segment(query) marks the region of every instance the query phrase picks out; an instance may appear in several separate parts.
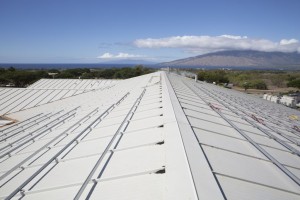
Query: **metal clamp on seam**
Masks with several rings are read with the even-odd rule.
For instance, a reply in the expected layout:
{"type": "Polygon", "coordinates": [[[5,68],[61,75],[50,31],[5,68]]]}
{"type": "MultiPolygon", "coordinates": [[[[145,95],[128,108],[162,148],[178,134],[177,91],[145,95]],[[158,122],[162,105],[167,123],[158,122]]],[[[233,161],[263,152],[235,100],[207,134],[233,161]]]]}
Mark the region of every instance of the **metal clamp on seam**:
{"type": "Polygon", "coordinates": [[[293,128],[295,130],[299,132],[300,132],[300,128],[298,126],[294,125],[293,128]]]}
{"type": "Polygon", "coordinates": [[[120,134],[124,135],[122,134],[126,133],[124,131],[120,131],[120,134]]]}
{"type": "Polygon", "coordinates": [[[97,179],[93,179],[91,180],[95,185],[97,183],[97,179]]]}
{"type": "Polygon", "coordinates": [[[25,196],[25,192],[27,192],[23,189],[21,189],[20,192],[21,196],[25,196]]]}
{"type": "Polygon", "coordinates": [[[264,120],[255,116],[254,114],[251,114],[251,118],[258,122],[259,123],[265,125],[264,120]]]}
{"type": "Polygon", "coordinates": [[[209,106],[214,110],[220,111],[221,109],[220,108],[215,106],[211,103],[208,103],[209,106]]]}

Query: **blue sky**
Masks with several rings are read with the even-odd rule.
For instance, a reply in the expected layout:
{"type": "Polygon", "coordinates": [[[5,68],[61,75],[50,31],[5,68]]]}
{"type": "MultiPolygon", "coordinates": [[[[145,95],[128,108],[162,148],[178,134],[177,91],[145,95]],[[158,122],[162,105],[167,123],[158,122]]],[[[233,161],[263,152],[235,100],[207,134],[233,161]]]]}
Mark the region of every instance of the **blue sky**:
{"type": "Polygon", "coordinates": [[[248,49],[265,51],[300,52],[300,28],[299,24],[300,14],[300,0],[187,0],[183,1],[173,0],[111,0],[107,1],[101,0],[0,0],[0,63],[95,63],[128,59],[146,60],[156,62],[160,62],[193,56],[205,53],[223,50],[248,49]]]}

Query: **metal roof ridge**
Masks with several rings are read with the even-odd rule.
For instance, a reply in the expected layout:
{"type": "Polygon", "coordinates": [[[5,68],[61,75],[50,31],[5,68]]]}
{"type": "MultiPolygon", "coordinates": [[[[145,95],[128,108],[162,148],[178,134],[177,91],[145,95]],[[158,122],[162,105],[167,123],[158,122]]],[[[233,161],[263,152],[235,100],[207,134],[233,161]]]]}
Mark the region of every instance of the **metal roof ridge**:
{"type": "MultiPolygon", "coordinates": [[[[224,199],[221,189],[216,181],[204,154],[197,140],[190,124],[181,106],[175,93],[174,89],[169,80],[167,74],[163,71],[163,76],[165,80],[165,85],[168,92],[168,98],[170,102],[169,104],[172,110],[173,117],[177,128],[179,132],[181,142],[187,162],[188,171],[191,177],[193,182],[193,186],[196,193],[196,198],[201,199],[224,199]]],[[[168,143],[166,140],[166,144],[168,143]]]]}
{"type": "Polygon", "coordinates": [[[188,162],[184,148],[180,133],[180,131],[174,112],[171,100],[169,94],[170,87],[167,84],[168,79],[164,72],[161,72],[162,86],[162,101],[163,105],[162,107],[164,115],[164,128],[166,153],[166,181],[167,191],[165,195],[166,199],[198,199],[197,194],[190,171],[188,162]]]}

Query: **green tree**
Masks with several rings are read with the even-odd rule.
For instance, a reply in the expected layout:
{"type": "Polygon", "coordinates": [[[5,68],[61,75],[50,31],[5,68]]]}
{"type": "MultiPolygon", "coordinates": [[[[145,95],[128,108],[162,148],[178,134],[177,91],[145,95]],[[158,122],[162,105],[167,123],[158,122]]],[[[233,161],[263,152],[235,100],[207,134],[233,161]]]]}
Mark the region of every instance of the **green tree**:
{"type": "Polygon", "coordinates": [[[214,70],[210,71],[202,71],[198,72],[198,80],[210,82],[210,83],[215,82],[219,84],[220,83],[228,83],[229,81],[227,77],[226,72],[223,70],[214,70]]]}
{"type": "Polygon", "coordinates": [[[51,69],[47,71],[50,73],[55,73],[59,74],[61,72],[57,69],[51,69]]]}
{"type": "Polygon", "coordinates": [[[11,65],[8,69],[8,71],[9,71],[13,72],[17,70],[13,67],[11,65]]]}
{"type": "Polygon", "coordinates": [[[95,77],[93,73],[88,73],[86,72],[82,74],[81,79],[93,79],[95,77]]]}
{"type": "Polygon", "coordinates": [[[250,83],[251,88],[263,90],[266,90],[267,88],[267,86],[265,82],[261,80],[255,80],[250,83]]]}
{"type": "Polygon", "coordinates": [[[245,90],[249,89],[250,85],[248,82],[244,82],[243,85],[244,90],[247,91],[245,90]]]}
{"type": "Polygon", "coordinates": [[[134,74],[135,76],[139,76],[142,75],[144,70],[142,65],[137,65],[139,66],[135,66],[134,70],[134,74]]]}
{"type": "Polygon", "coordinates": [[[24,87],[28,85],[29,84],[31,84],[39,79],[39,77],[33,72],[26,71],[20,70],[16,70],[18,71],[11,71],[7,73],[7,77],[9,81],[9,82],[13,83],[16,87],[24,87]]]}
{"type": "Polygon", "coordinates": [[[77,76],[73,76],[75,75],[67,71],[64,71],[62,72],[56,76],[57,78],[70,79],[75,78],[79,78],[77,76]]]}
{"type": "Polygon", "coordinates": [[[287,85],[289,87],[293,87],[300,88],[300,79],[295,79],[293,80],[288,82],[287,85]]]}
{"type": "Polygon", "coordinates": [[[206,73],[205,71],[199,71],[197,75],[198,75],[198,80],[203,81],[205,81],[206,73]]]}
{"type": "Polygon", "coordinates": [[[100,78],[109,79],[113,78],[116,71],[116,69],[105,69],[101,70],[97,72],[96,71],[97,78],[100,78]]]}

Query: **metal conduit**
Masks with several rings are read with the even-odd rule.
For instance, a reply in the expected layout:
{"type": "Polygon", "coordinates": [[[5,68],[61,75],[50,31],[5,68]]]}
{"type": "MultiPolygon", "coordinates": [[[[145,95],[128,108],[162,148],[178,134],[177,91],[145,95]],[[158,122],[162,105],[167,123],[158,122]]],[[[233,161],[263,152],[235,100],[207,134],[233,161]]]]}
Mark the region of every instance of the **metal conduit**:
{"type": "MultiPolygon", "coordinates": [[[[18,132],[22,133],[20,132],[25,132],[22,130],[25,130],[34,126],[47,119],[49,119],[53,116],[58,114],[59,113],[63,111],[60,111],[56,113],[51,115],[52,116],[47,116],[51,114],[51,113],[45,115],[37,119],[39,120],[38,122],[34,121],[36,123],[30,126],[25,128],[25,129],[18,131],[18,132]],[[46,119],[40,120],[41,119],[44,118],[46,119]]],[[[31,134],[31,136],[34,132],[38,131],[44,127],[41,127],[24,136],[18,139],[6,146],[1,148],[0,151],[1,151],[8,147],[12,147],[13,144],[20,141],[25,138],[29,135],[31,134]]],[[[6,137],[9,138],[10,138],[10,136],[6,137]]]]}
{"type": "Polygon", "coordinates": [[[40,148],[32,154],[22,161],[13,167],[8,171],[0,177],[0,180],[4,178],[10,174],[12,172],[20,167],[26,162],[32,158],[40,152],[46,148],[52,148],[49,146],[61,137],[65,135],[68,135],[70,130],[73,129],[71,132],[72,132],[77,129],[80,125],[77,124],[79,124],[87,118],[88,118],[93,115],[99,111],[99,108],[97,108],[95,109],[79,120],[77,121],[67,129],[57,136],[40,148]],[[74,126],[78,126],[75,128],[74,130],[74,126]]]}
{"type": "MultiPolygon", "coordinates": [[[[25,96],[29,94],[26,92],[24,92],[26,93],[20,96],[19,97],[18,94],[16,95],[13,97],[8,100],[10,100],[15,97],[18,96],[18,100],[19,99],[21,99],[25,96]]],[[[4,106],[6,107],[3,108],[6,108],[16,102],[14,101],[10,103],[7,101],[4,103],[8,102],[10,104],[4,106]]],[[[26,89],[24,90],[20,93],[18,93],[21,94],[25,91],[28,91],[26,89]]],[[[4,113],[5,114],[9,113],[8,112],[8,111],[4,113]]]]}
{"type": "MultiPolygon", "coordinates": [[[[272,121],[276,120],[276,122],[281,124],[285,126],[285,127],[289,129],[289,131],[293,133],[298,136],[300,136],[300,134],[296,132],[291,128],[284,124],[280,121],[278,119],[274,119],[274,118],[270,116],[266,116],[265,113],[261,112],[255,108],[254,107],[250,107],[252,111],[253,110],[256,110],[254,111],[264,116],[264,118],[269,119],[271,119],[270,123],[274,124],[274,122],[272,121]]],[[[235,101],[236,104],[238,104],[237,101],[242,105],[248,108],[249,108],[249,105],[247,105],[235,99],[233,101],[235,101]]],[[[232,98],[228,95],[222,92],[223,95],[227,96],[227,98],[230,98],[232,100],[232,98]]],[[[277,123],[276,125],[278,125],[277,123]]]]}
{"type": "MultiPolygon", "coordinates": [[[[20,133],[25,131],[25,130],[35,126],[41,122],[46,120],[47,119],[51,119],[49,118],[51,117],[59,113],[59,112],[48,117],[48,115],[50,115],[50,113],[43,116],[33,121],[26,124],[25,125],[30,124],[30,123],[35,122],[35,124],[33,124],[23,129],[11,134],[8,136],[0,140],[0,142],[5,141],[10,138],[20,133]],[[45,119],[42,118],[47,118],[45,119]],[[40,121],[37,121],[38,120],[40,121]]],[[[10,132],[15,131],[13,130],[9,132],[8,133],[12,133],[10,132]]],[[[21,127],[24,127],[24,125],[23,126],[21,127]]],[[[4,135],[7,135],[7,133],[6,134],[4,135]]],[[[2,150],[1,148],[0,151],[2,150]]],[[[20,126],[19,128],[21,128],[20,126]]],[[[38,131],[37,129],[36,131],[38,131]]],[[[35,132],[34,130],[33,132],[35,132]]]]}
{"type": "MultiPolygon", "coordinates": [[[[244,117],[242,117],[244,120],[251,124],[258,129],[263,132],[271,138],[273,139],[285,147],[292,152],[292,153],[297,155],[300,156],[300,151],[299,151],[293,147],[286,143],[282,140],[276,136],[269,132],[265,129],[263,129],[248,119],[244,117]]],[[[265,126],[272,130],[272,131],[276,132],[278,131],[276,131],[270,127],[264,124],[263,125],[265,126]]],[[[285,135],[281,134],[280,135],[284,137],[284,136],[285,135]]],[[[239,115],[238,113],[235,114],[239,115]]],[[[285,137],[287,140],[288,138],[285,137]]]]}
{"type": "MultiPolygon", "coordinates": [[[[2,131],[2,133],[9,129],[14,128],[16,129],[11,130],[10,132],[14,130],[18,129],[20,125],[28,121],[31,121],[26,124],[21,126],[22,127],[28,124],[28,123],[32,123],[32,122],[31,120],[43,114],[44,113],[39,113],[41,114],[36,115],[21,122],[15,124],[4,129],[0,130],[1,133],[2,131]],[[14,127],[18,126],[17,128],[14,127]]],[[[5,133],[1,135],[0,136],[1,138],[3,135],[7,135],[5,134],[10,133],[8,132],[5,133]]]]}
{"type": "Polygon", "coordinates": [[[63,93],[63,90],[60,90],[57,94],[50,99],[47,103],[52,102],[52,100],[58,96],[62,91],[63,93]]]}
{"type": "MultiPolygon", "coordinates": [[[[197,88],[201,90],[216,100],[234,113],[239,116],[250,124],[254,127],[258,129],[264,133],[268,136],[276,141],[286,148],[294,154],[300,156],[300,151],[299,151],[293,147],[286,143],[276,136],[264,129],[258,126],[254,123],[234,110],[228,106],[227,106],[223,103],[225,102],[230,105],[236,108],[237,107],[228,102],[224,99],[222,97],[218,96],[218,98],[223,100],[223,102],[218,101],[216,98],[210,95],[209,95],[208,91],[207,93],[201,89],[197,86],[194,86],[197,88]]],[[[242,112],[245,114],[246,114],[243,110],[242,112]]]]}
{"type": "MultiPolygon", "coordinates": [[[[44,95],[46,96],[44,97],[38,102],[34,105],[32,106],[34,107],[39,106],[40,103],[48,97],[48,95],[44,95]]],[[[49,90],[50,91],[53,92],[53,89],[45,89],[44,93],[42,94],[46,94],[49,90]],[[51,90],[52,90],[52,91],[51,91],[51,90]]]]}
{"type": "MultiPolygon", "coordinates": [[[[41,83],[39,83],[38,88],[40,88],[44,87],[45,84],[46,86],[51,79],[42,79],[41,83]]],[[[37,87],[36,85],[35,87],[37,87]]]]}
{"type": "MultiPolygon", "coordinates": [[[[2,98],[0,102],[2,106],[4,104],[8,101],[7,100],[3,100],[15,93],[19,91],[21,89],[17,89],[7,95],[3,97],[2,98]]],[[[13,98],[18,95],[18,94],[14,96],[9,99],[13,98]]],[[[26,90],[24,90],[19,93],[19,94],[25,91],[26,90]]]]}
{"type": "MultiPolygon", "coordinates": [[[[285,127],[292,133],[298,137],[300,137],[300,134],[296,132],[290,127],[286,127],[288,126],[284,124],[276,119],[275,119],[272,117],[264,115],[265,114],[259,111],[255,111],[257,112],[264,116],[267,119],[271,118],[270,124],[271,123],[273,124],[275,123],[271,121],[273,120],[273,121],[275,120],[281,124],[285,127]]],[[[300,146],[300,143],[296,141],[292,138],[291,137],[293,136],[289,136],[285,134],[278,130],[274,130],[274,128],[269,125],[265,124],[263,124],[267,127],[280,135],[281,135],[290,141],[294,143],[299,146],[300,146]]],[[[255,110],[255,108],[251,108],[254,110],[255,110]]],[[[277,124],[275,124],[275,125],[279,125],[277,124]]]]}
{"type": "MultiPolygon", "coordinates": [[[[184,84],[192,91],[208,105],[217,113],[228,123],[237,131],[249,142],[258,150],[264,155],[274,164],[281,170],[290,178],[297,184],[300,186],[300,179],[287,169],[271,155],[260,146],[246,134],[233,123],[232,124],[231,120],[226,117],[217,109],[212,106],[211,105],[211,104],[201,97],[198,93],[194,91],[194,89],[189,86],[185,83],[184,84]]],[[[220,103],[219,100],[218,102],[220,103]]]]}
{"type": "MultiPolygon", "coordinates": [[[[11,111],[26,101],[28,99],[27,97],[25,101],[22,101],[12,108],[10,110],[6,111],[5,115],[6,114],[9,113],[11,111]]],[[[39,92],[39,90],[36,90],[33,94],[27,93],[31,95],[30,96],[29,98],[33,96],[39,92]]],[[[32,92],[34,90],[33,88],[32,92]]],[[[30,103],[30,102],[29,101],[29,103],[30,103]]]]}
{"type": "MultiPolygon", "coordinates": [[[[2,100],[14,92],[15,90],[11,89],[1,88],[0,95],[1,99],[0,104],[2,100]]],[[[17,90],[19,89],[15,89],[17,90]]]]}
{"type": "Polygon", "coordinates": [[[66,120],[74,116],[75,114],[76,113],[72,114],[63,119],[63,120],[56,123],[40,133],[32,137],[20,144],[14,148],[9,150],[10,151],[3,153],[5,154],[0,155],[0,159],[8,155],[9,157],[10,155],[10,154],[14,151],[18,149],[26,144],[31,141],[35,142],[35,138],[39,137],[41,135],[50,130],[51,132],[51,129],[59,124],[63,123],[66,120]]]}
{"type": "MultiPolygon", "coordinates": [[[[28,104],[22,105],[22,107],[18,110],[20,111],[25,110],[24,107],[25,109],[28,105],[30,109],[30,106],[33,106],[31,105],[32,103],[33,102],[38,98],[34,97],[34,99],[27,103],[28,104]]],[[[36,96],[40,97],[39,96],[44,94],[44,91],[41,89],[37,89],[39,93],[40,92],[41,93],[36,96]]]]}
{"type": "MultiPolygon", "coordinates": [[[[276,130],[272,127],[264,123],[265,124],[261,124],[263,125],[271,130],[276,133],[280,135],[291,142],[299,146],[300,145],[299,142],[298,142],[294,139],[278,130],[276,130]]],[[[246,116],[248,116],[246,112],[242,109],[240,109],[242,113],[243,112],[246,116]]],[[[251,110],[256,110],[256,109],[251,107],[251,110]]],[[[248,107],[247,105],[243,104],[242,104],[243,106],[248,107]]],[[[260,114],[264,115],[263,113],[259,112],[260,114]]],[[[239,103],[234,102],[237,104],[239,103]]],[[[267,118],[269,117],[264,117],[267,118]]],[[[206,88],[205,90],[207,90],[206,88]]],[[[235,105],[234,107],[236,107],[235,105]]],[[[258,112],[257,110],[256,112],[258,112]]]]}
{"type": "Polygon", "coordinates": [[[273,163],[279,168],[286,174],[296,183],[300,186],[300,179],[292,173],[287,169],[271,155],[257,144],[257,143],[248,136],[241,130],[236,126],[227,118],[218,110],[213,109],[226,121],[236,130],[244,137],[253,145],[262,153],[273,163]]]}
{"type": "MultiPolygon", "coordinates": [[[[144,89],[139,97],[138,97],[129,111],[121,124],[106,147],[104,151],[99,158],[91,171],[79,190],[74,198],[74,200],[78,200],[81,196],[88,184],[91,180],[94,174],[98,168],[105,156],[109,150],[112,144],[116,138],[119,133],[121,133],[123,136],[123,133],[126,129],[129,123],[129,121],[132,117],[133,116],[136,109],[140,102],[146,91],[146,89],[144,89]]],[[[122,135],[117,142],[117,144],[118,144],[122,137],[122,135]]],[[[95,182],[94,185],[92,188],[95,186],[95,182]]],[[[117,146],[113,147],[116,148],[116,147],[117,146]]]]}
{"type": "Polygon", "coordinates": [[[65,150],[75,142],[76,142],[79,137],[84,134],[87,130],[91,129],[94,124],[98,121],[103,121],[100,119],[110,112],[116,105],[117,105],[126,98],[129,94],[130,93],[127,93],[116,103],[112,105],[108,108],[88,126],[82,131],[62,149],[46,162],[44,165],[25,181],[16,189],[9,195],[4,199],[12,199],[18,192],[23,191],[21,195],[25,195],[24,191],[22,189],[29,183],[39,174],[54,161],[58,159],[56,158],[61,155],[65,150]]]}
{"type": "MultiPolygon", "coordinates": [[[[11,143],[8,145],[0,149],[0,151],[1,151],[6,148],[8,147],[12,147],[12,145],[20,141],[28,136],[33,134],[33,133],[41,130],[46,127],[47,127],[47,125],[58,119],[62,117],[62,116],[58,118],[57,118],[54,120],[39,128],[24,136],[16,140],[12,143],[11,143]]],[[[60,111],[55,113],[47,117],[47,115],[48,115],[50,114],[46,114],[45,116],[38,118],[40,119],[45,117],[47,118],[42,120],[40,121],[39,121],[35,124],[29,127],[30,128],[35,125],[41,122],[46,120],[46,119],[50,119],[51,117],[56,115],[62,112],[63,110],[60,111]]],[[[26,130],[28,127],[25,129],[26,130]]],[[[19,131],[22,132],[24,131],[19,131]]],[[[10,137],[9,135],[8,138],[10,137]]]]}
{"type": "MultiPolygon", "coordinates": [[[[290,131],[291,132],[298,136],[300,136],[300,135],[291,128],[289,127],[285,124],[278,120],[278,119],[274,119],[274,117],[268,115],[267,117],[265,114],[266,113],[263,113],[257,110],[256,108],[252,107],[250,108],[256,111],[254,112],[257,112],[264,116],[266,119],[271,119],[270,123],[274,124],[274,122],[272,121],[276,120],[276,122],[279,123],[289,129],[290,131]]],[[[246,105],[241,102],[240,103],[244,106],[245,106],[249,108],[250,107],[246,105]]],[[[226,95],[227,97],[229,96],[227,95],[226,95]]],[[[230,96],[229,98],[231,99],[230,96]]],[[[278,117],[280,117],[279,115],[278,117]]],[[[279,124],[277,124],[275,124],[277,125],[279,124]]]]}

